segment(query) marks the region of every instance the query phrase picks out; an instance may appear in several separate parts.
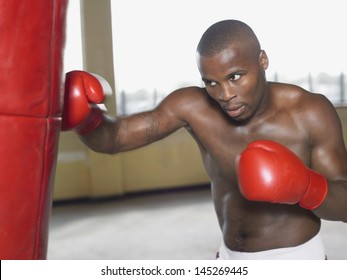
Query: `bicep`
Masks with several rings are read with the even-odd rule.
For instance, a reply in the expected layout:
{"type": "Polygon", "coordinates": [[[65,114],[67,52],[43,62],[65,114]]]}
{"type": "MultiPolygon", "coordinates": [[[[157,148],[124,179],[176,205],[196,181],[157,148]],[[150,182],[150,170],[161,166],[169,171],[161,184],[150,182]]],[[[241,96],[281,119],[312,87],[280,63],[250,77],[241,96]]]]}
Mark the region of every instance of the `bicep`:
{"type": "Polygon", "coordinates": [[[347,155],[340,118],[331,103],[327,101],[318,106],[316,116],[311,118],[311,125],[310,130],[312,150],[311,153],[311,167],[315,170],[323,174],[328,180],[343,179],[347,179],[347,155]]]}
{"type": "Polygon", "coordinates": [[[123,118],[118,120],[116,124],[117,128],[115,133],[115,137],[116,146],[119,146],[121,151],[128,150],[144,146],[153,142],[161,139],[170,134],[179,128],[180,128],[179,122],[175,121],[175,118],[168,119],[166,115],[160,114],[155,110],[137,114],[132,116],[123,118]]]}
{"type": "Polygon", "coordinates": [[[115,145],[119,151],[124,151],[144,146],[167,136],[180,128],[185,126],[184,115],[181,108],[177,105],[177,101],[172,97],[168,97],[156,108],[153,110],[136,114],[118,119],[115,124],[115,145]]]}

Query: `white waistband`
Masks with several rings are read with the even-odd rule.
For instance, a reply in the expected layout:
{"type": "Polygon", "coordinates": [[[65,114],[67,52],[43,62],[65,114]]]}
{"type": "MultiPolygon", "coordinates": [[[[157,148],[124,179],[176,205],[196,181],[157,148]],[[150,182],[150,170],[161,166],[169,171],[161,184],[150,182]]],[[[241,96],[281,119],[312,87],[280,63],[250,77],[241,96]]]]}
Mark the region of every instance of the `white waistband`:
{"type": "Polygon", "coordinates": [[[218,260],[322,260],[326,259],[324,246],[319,232],[317,235],[305,243],[298,246],[275,249],[257,252],[240,252],[231,250],[227,248],[223,241],[222,243],[219,252],[218,260]]]}

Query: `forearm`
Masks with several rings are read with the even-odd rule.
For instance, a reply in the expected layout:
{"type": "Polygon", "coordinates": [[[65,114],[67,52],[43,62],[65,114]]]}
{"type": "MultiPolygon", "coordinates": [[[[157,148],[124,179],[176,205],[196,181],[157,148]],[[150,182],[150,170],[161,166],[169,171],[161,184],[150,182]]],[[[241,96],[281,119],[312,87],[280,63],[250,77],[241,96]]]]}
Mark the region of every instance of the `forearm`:
{"type": "Polygon", "coordinates": [[[79,134],[82,141],[87,147],[97,152],[110,154],[114,154],[120,152],[127,151],[142,147],[160,139],[166,136],[175,130],[177,128],[169,129],[165,128],[165,130],[159,132],[159,121],[153,112],[149,111],[125,117],[113,118],[104,113],[103,118],[99,125],[94,129],[85,134],[79,134]]]}
{"type": "Polygon", "coordinates": [[[317,216],[323,219],[330,220],[347,222],[347,180],[336,180],[332,181],[328,181],[328,192],[326,197],[322,204],[318,208],[313,211],[317,216]]]}
{"type": "Polygon", "coordinates": [[[101,153],[110,154],[114,154],[121,151],[120,145],[117,145],[117,131],[119,126],[117,123],[116,119],[104,114],[103,119],[99,126],[90,132],[86,134],[78,134],[81,141],[90,149],[96,152],[101,153]]]}

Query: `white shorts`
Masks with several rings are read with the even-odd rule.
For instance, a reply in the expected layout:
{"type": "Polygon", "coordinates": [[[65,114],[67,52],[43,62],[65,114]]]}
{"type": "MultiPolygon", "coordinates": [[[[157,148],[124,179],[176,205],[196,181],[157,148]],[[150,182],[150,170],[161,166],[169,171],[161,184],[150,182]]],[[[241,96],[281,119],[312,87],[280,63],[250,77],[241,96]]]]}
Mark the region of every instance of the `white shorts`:
{"type": "Polygon", "coordinates": [[[282,248],[256,252],[240,252],[231,250],[227,248],[223,241],[220,248],[218,253],[217,260],[325,260],[326,258],[325,251],[322,239],[319,233],[317,235],[305,243],[298,246],[282,248]]]}

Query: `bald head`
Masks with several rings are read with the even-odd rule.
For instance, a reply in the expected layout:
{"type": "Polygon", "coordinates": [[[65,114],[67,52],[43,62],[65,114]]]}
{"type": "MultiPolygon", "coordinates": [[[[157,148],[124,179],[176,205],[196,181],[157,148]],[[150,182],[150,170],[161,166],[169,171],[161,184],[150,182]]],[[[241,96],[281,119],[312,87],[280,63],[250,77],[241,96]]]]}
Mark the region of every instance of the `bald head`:
{"type": "Polygon", "coordinates": [[[256,55],[258,55],[260,51],[260,45],[258,40],[255,34],[251,28],[246,24],[240,21],[236,20],[225,20],[216,23],[209,27],[202,36],[199,43],[197,47],[197,52],[202,56],[212,56],[224,50],[232,45],[236,43],[248,48],[256,55]]]}

